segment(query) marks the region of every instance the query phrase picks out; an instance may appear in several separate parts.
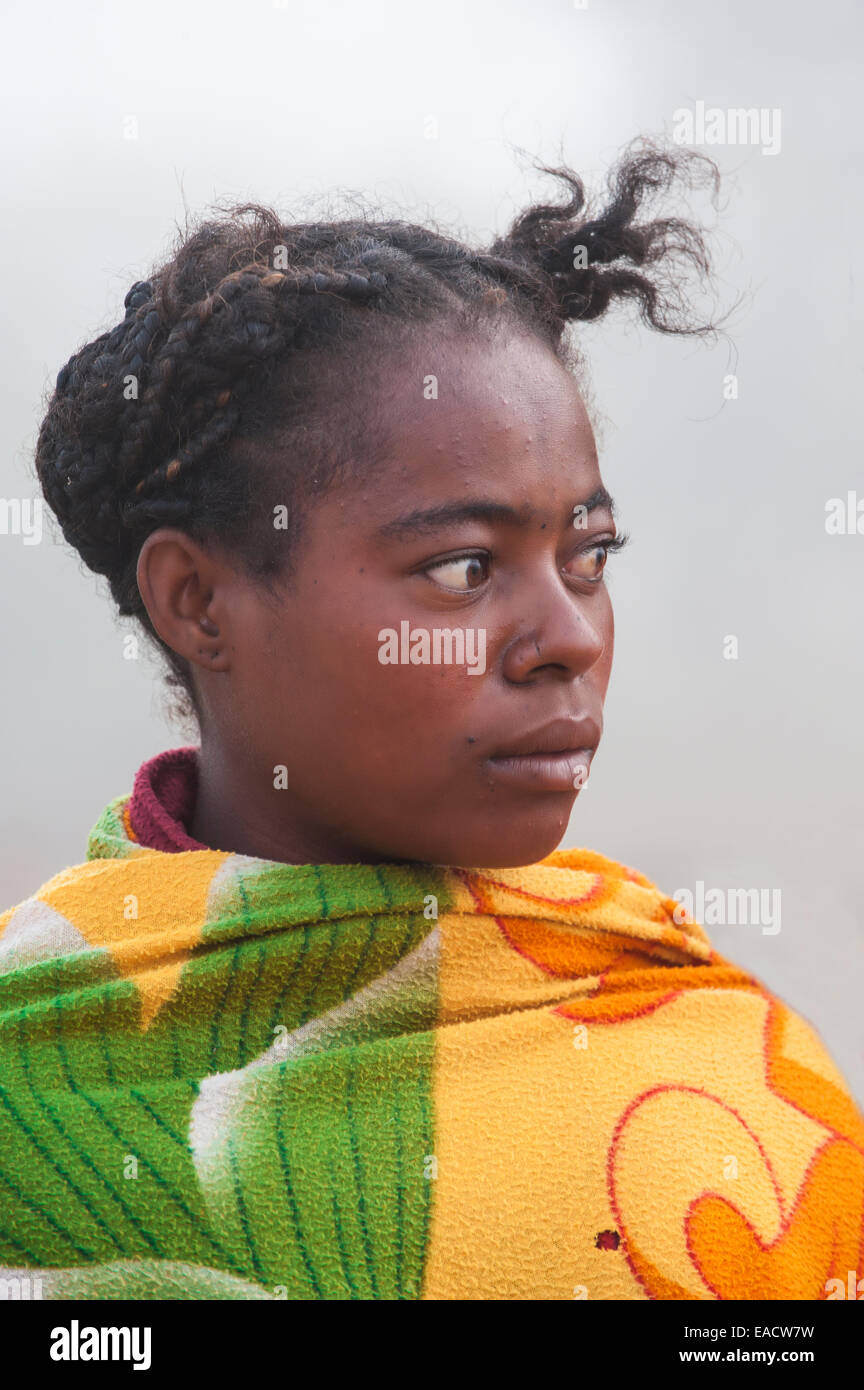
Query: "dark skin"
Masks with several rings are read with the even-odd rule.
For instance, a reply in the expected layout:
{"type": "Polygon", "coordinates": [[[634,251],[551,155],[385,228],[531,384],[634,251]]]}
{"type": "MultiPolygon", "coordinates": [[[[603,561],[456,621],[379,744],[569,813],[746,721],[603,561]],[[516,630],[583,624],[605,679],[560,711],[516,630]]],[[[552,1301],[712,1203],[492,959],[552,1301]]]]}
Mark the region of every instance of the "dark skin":
{"type": "Polygon", "coordinates": [[[616,527],[600,475],[592,430],[575,381],[544,344],[533,338],[511,335],[489,343],[450,338],[425,347],[416,361],[393,365],[384,408],[393,414],[394,456],[313,500],[294,557],[293,572],[274,597],[222,553],[168,527],[150,534],[139,556],[138,583],[150,617],[163,639],[192,664],[201,711],[200,782],[190,835],[211,847],[288,863],[418,861],[458,866],[497,867],[534,863],[558,846],[600,735],[613,651],[613,613],[602,570],[616,527]],[[381,664],[379,634],[408,620],[411,631],[459,628],[485,632],[485,670],[473,675],[466,664],[381,664]],[[418,384],[429,371],[438,377],[439,399],[427,400],[418,384]],[[287,768],[286,787],[274,787],[274,767],[287,768]],[[587,503],[591,511],[574,527],[574,506],[587,503]],[[461,518],[449,513],[470,501],[474,510],[461,518]]]}

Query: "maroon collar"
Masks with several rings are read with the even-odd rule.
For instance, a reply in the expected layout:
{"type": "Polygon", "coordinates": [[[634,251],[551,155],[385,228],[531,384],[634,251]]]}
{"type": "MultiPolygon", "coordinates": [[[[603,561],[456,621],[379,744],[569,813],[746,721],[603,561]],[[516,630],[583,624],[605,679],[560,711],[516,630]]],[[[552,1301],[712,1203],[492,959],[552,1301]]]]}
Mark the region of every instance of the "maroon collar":
{"type": "Polygon", "coordinates": [[[137,771],[127,809],[129,821],[135,837],[142,845],[169,853],[200,850],[208,848],[188,835],[187,826],[194,813],[198,779],[198,747],[189,746],[166,751],[144,762],[137,771]]]}

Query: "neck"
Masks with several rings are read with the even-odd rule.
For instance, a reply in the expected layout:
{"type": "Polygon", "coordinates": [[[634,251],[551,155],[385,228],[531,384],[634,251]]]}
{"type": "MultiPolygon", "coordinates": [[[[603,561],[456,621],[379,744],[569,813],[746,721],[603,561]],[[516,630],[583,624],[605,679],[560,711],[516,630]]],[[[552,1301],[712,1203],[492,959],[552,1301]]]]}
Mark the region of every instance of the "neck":
{"type": "Polygon", "coordinates": [[[202,736],[196,805],[187,829],[193,838],[214,849],[290,864],[351,863],[374,863],[383,861],[343,839],[331,829],[318,826],[290,789],[274,785],[274,770],[249,764],[248,753],[227,749],[202,736]]]}

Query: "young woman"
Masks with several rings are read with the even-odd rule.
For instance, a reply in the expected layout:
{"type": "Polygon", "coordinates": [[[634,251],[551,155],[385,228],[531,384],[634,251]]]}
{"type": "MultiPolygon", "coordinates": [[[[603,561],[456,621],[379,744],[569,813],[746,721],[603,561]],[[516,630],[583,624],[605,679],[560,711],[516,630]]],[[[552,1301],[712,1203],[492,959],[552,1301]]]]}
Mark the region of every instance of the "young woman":
{"type": "Polygon", "coordinates": [[[165,654],[170,679],[196,716],[201,743],[147,761],[91,831],[84,863],[65,870],[0,919],[0,1257],[6,1277],[39,1278],[42,1297],[374,1299],[823,1299],[861,1263],[864,1122],[813,1030],[752,977],[715,954],[704,931],[641,874],[586,850],[556,851],[600,740],[614,626],[603,570],[620,538],[565,330],[629,296],[656,329],[687,331],[673,269],[681,258],[706,268],[700,232],[680,219],[639,220],[646,197],[694,168],[692,158],[641,147],[618,166],[605,210],[589,216],[577,176],[558,169],[569,195],[562,206],[532,206],[490,250],[476,250],[420,226],[370,220],[292,225],[254,205],[203,222],[149,279],[132,285],[123,322],[76,353],[61,372],[37,442],[38,477],[67,539],[165,654]]]}

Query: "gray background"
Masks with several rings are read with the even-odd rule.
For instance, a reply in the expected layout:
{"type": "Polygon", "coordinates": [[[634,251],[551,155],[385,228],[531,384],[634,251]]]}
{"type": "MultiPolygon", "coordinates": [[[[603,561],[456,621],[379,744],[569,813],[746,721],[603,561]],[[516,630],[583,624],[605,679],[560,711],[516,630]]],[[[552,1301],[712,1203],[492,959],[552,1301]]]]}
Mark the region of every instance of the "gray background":
{"type": "MultiPolygon", "coordinates": [[[[558,196],[521,153],[569,161],[595,180],[633,135],[671,133],[675,109],[688,105],[781,108],[782,147],[775,157],[743,145],[711,148],[726,175],[716,243],[720,296],[739,301],[726,337],[708,346],[659,338],[619,317],[582,333],[602,427],[602,466],[634,544],[612,562],[619,637],[603,746],[564,843],[588,845],[641,869],[666,889],[739,886],[782,889],[782,931],[772,936],[751,925],[712,928],[715,945],[748,967],[815,1024],[858,1095],[864,1097],[861,1015],[861,585],[864,536],[825,534],[825,501],[864,486],[861,453],[862,351],[856,280],[861,218],[860,13],[852,3],[590,0],[585,10],[559,0],[407,6],[403,0],[276,6],[254,0],[153,0],[146,6],[47,3],[9,18],[2,96],[7,137],[3,242],[6,327],[0,497],[32,497],[31,458],[43,393],[74,348],[121,318],[124,292],[172,242],[177,224],[219,197],[276,202],[288,215],[328,208],[329,193],[357,192],[389,214],[433,219],[484,242],[533,196],[558,196]],[[739,399],[723,402],[723,376],[738,374],[739,399]],[[726,634],[738,636],[739,660],[722,659],[726,634]],[[437,139],[424,138],[427,116],[438,118],[437,139]]],[[[159,686],[146,662],[123,660],[123,632],[96,580],[48,533],[40,546],[0,535],[3,664],[0,906],[16,903],[62,867],[83,860],[86,834],[107,800],[128,790],[140,760],[187,738],[164,723],[159,686]]]]}

